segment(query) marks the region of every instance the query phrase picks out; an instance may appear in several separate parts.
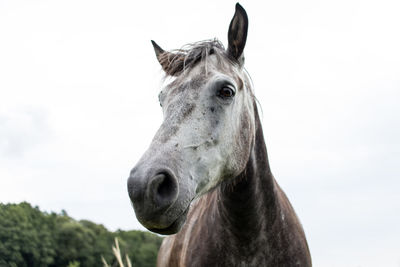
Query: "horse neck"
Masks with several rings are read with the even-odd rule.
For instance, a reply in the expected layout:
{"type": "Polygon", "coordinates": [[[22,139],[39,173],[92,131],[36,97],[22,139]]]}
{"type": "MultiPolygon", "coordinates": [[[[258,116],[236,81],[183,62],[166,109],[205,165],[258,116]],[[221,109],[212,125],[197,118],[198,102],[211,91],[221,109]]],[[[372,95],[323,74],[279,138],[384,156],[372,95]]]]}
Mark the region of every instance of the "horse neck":
{"type": "Polygon", "coordinates": [[[230,246],[231,251],[238,251],[253,256],[268,250],[267,260],[271,266],[311,266],[311,258],[304,232],[300,223],[288,199],[275,180],[270,170],[264,136],[256,107],[255,109],[256,133],[253,147],[245,169],[239,176],[225,182],[217,191],[214,212],[214,216],[220,220],[220,233],[226,237],[222,239],[224,246],[230,246]],[[230,244],[226,244],[226,240],[231,240],[230,244]]]}
{"type": "Polygon", "coordinates": [[[218,210],[222,220],[224,220],[224,226],[231,234],[236,235],[239,239],[246,238],[254,238],[254,233],[259,233],[268,228],[268,224],[273,223],[279,210],[277,190],[280,190],[274,179],[270,169],[263,133],[257,109],[255,106],[255,118],[256,130],[255,139],[250,156],[244,171],[238,176],[223,183],[219,189],[218,196],[219,199],[218,210]]]}

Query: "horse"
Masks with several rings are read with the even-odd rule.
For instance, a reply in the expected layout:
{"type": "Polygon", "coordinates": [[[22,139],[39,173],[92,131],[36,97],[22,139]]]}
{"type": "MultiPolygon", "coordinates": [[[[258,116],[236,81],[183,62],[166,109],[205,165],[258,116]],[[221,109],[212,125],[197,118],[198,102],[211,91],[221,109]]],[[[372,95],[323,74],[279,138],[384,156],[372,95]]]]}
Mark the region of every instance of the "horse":
{"type": "Polygon", "coordinates": [[[271,173],[263,132],[251,79],[244,67],[243,51],[246,43],[248,28],[248,17],[243,7],[237,2],[234,15],[229,25],[227,50],[217,38],[195,43],[167,52],[152,40],[156,56],[170,82],[163,87],[158,97],[164,118],[149,147],[132,170],[127,182],[128,193],[138,221],[150,231],[167,236],[163,241],[158,254],[157,266],[291,266],[312,266],[310,253],[302,226],[291,204],[271,173]]]}

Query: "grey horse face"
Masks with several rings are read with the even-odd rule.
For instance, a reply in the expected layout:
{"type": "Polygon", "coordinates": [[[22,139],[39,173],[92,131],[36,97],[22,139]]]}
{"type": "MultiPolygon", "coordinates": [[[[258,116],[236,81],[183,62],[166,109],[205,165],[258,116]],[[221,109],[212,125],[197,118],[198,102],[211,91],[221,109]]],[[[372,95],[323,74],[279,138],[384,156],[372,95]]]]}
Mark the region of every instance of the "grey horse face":
{"type": "MultiPolygon", "coordinates": [[[[149,148],[132,171],[129,181],[131,198],[139,221],[151,231],[168,234],[177,232],[184,223],[188,209],[192,200],[212,189],[222,181],[237,176],[244,168],[250,153],[250,149],[254,135],[253,109],[252,98],[238,69],[230,68],[230,73],[219,71],[208,66],[208,73],[204,72],[205,67],[203,63],[194,68],[182,79],[178,78],[163,89],[160,95],[160,102],[163,108],[164,120],[149,148]]],[[[212,57],[208,60],[212,62],[216,60],[212,57]]]]}
{"type": "MultiPolygon", "coordinates": [[[[157,56],[166,73],[175,77],[174,81],[164,87],[159,96],[164,116],[164,120],[148,149],[131,172],[128,182],[128,191],[138,220],[151,231],[163,234],[173,234],[179,231],[184,223],[191,203],[194,199],[211,190],[224,180],[236,177],[242,172],[246,165],[254,138],[254,120],[253,95],[248,84],[248,79],[243,70],[243,57],[242,52],[247,32],[247,21],[243,21],[243,15],[237,10],[231,24],[229,32],[230,40],[228,50],[218,51],[219,47],[213,47],[214,52],[199,60],[190,62],[189,55],[180,61],[177,53],[172,56],[153,43],[157,56]],[[190,68],[180,68],[179,63],[189,61],[190,68]]],[[[201,51],[197,45],[190,51],[201,51]]]]}

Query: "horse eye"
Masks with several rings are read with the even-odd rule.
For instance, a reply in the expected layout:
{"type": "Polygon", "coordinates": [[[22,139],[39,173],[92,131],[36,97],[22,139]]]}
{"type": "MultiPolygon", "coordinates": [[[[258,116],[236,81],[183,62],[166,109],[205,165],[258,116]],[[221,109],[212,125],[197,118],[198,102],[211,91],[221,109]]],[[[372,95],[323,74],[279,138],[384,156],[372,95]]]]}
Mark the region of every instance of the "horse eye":
{"type": "Polygon", "coordinates": [[[228,86],[224,86],[219,90],[218,95],[219,97],[224,98],[230,98],[234,96],[235,95],[235,91],[230,87],[228,86]]]}

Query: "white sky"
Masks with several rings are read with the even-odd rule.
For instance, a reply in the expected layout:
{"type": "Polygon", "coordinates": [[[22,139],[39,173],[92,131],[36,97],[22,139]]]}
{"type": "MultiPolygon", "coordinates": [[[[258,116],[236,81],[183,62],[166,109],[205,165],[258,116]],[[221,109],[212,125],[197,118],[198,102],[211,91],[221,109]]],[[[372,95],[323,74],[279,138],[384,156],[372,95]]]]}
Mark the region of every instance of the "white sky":
{"type": "MultiPolygon", "coordinates": [[[[130,170],[148,146],[163,117],[157,99],[161,73],[149,40],[154,39],[165,49],[179,48],[185,43],[216,37],[226,43],[227,28],[234,11],[234,1],[140,1],[66,1],[0,0],[0,202],[27,201],[47,211],[65,210],[76,219],[89,219],[113,229],[143,229],[136,220],[126,190],[126,180],[130,170]]],[[[400,267],[400,261],[400,50],[400,2],[396,0],[367,1],[355,0],[337,1],[288,0],[284,1],[241,1],[249,16],[249,34],[245,51],[247,68],[253,79],[257,96],[263,109],[263,123],[271,165],[275,176],[291,200],[305,228],[315,266],[374,266],[400,267]]]]}

